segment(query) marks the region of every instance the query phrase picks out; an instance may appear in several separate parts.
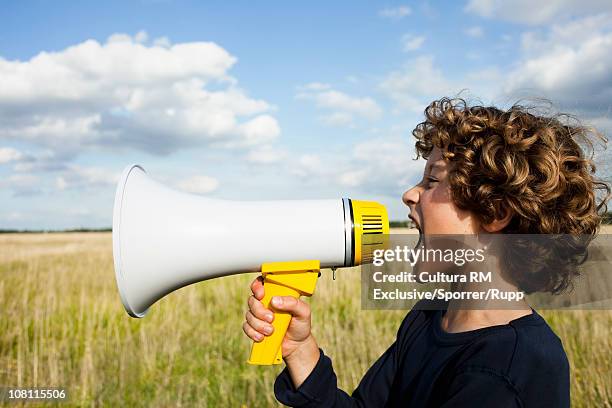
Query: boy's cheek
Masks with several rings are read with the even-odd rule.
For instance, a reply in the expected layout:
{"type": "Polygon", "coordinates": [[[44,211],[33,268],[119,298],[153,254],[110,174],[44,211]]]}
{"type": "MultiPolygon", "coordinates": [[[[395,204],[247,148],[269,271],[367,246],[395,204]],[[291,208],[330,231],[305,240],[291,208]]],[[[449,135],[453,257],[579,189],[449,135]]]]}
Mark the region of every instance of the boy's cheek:
{"type": "Polygon", "coordinates": [[[454,234],[473,233],[474,227],[473,216],[470,211],[459,209],[452,200],[449,189],[437,188],[428,191],[421,196],[422,225],[425,229],[425,234],[454,234]]]}
{"type": "Polygon", "coordinates": [[[449,186],[445,183],[441,182],[434,188],[424,192],[421,197],[422,205],[435,206],[443,205],[447,204],[449,205],[453,205],[452,198],[449,186]]]}

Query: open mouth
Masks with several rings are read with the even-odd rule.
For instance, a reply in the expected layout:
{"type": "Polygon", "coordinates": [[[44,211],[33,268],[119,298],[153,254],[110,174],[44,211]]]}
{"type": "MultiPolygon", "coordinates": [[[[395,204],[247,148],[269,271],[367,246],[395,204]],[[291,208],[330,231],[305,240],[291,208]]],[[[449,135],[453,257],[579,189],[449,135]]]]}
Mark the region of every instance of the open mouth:
{"type": "Polygon", "coordinates": [[[418,248],[421,244],[423,240],[423,233],[422,229],[420,225],[412,215],[408,215],[409,219],[411,219],[417,229],[419,233],[419,237],[414,249],[418,248]]]}
{"type": "Polygon", "coordinates": [[[415,249],[419,248],[423,242],[423,233],[419,227],[418,229],[419,233],[419,237],[417,242],[414,248],[415,249]]]}

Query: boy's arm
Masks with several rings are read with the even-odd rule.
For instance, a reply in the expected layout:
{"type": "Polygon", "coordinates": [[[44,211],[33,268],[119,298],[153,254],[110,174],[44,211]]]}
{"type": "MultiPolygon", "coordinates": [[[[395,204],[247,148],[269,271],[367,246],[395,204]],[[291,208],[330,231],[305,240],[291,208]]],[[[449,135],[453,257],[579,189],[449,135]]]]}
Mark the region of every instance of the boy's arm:
{"type": "Polygon", "coordinates": [[[300,383],[298,387],[294,387],[292,368],[285,367],[275,380],[274,389],[276,399],[283,404],[294,407],[371,407],[384,406],[389,399],[391,389],[400,363],[404,358],[405,343],[407,339],[407,334],[423,315],[419,310],[426,307],[419,307],[420,301],[404,318],[397,332],[396,340],[368,370],[351,396],[337,387],[337,378],[330,358],[324,354],[323,350],[319,349],[319,357],[311,372],[300,382],[296,375],[296,383],[300,383]]]}
{"type": "Polygon", "coordinates": [[[289,356],[284,358],[287,370],[292,380],[294,388],[298,388],[312,372],[316,366],[320,358],[320,350],[312,334],[308,336],[306,341],[289,356]]]}
{"type": "Polygon", "coordinates": [[[283,370],[276,379],[274,386],[275,395],[278,401],[289,406],[298,407],[372,407],[384,405],[388,398],[389,392],[394,378],[397,365],[397,351],[395,341],[367,372],[351,396],[337,387],[337,378],[333,369],[331,359],[323,353],[323,350],[319,349],[319,358],[313,370],[297,388],[295,387],[288,366],[283,370]]]}
{"type": "Polygon", "coordinates": [[[300,383],[298,387],[294,387],[292,368],[286,366],[276,379],[274,386],[275,395],[278,401],[286,405],[296,407],[370,407],[383,406],[387,402],[399,364],[402,360],[405,340],[409,329],[417,318],[418,314],[413,310],[407,314],[397,332],[397,339],[368,370],[362,379],[358,387],[349,395],[337,387],[337,378],[332,365],[331,359],[325,355],[322,349],[318,349],[319,357],[313,369],[300,383]]]}

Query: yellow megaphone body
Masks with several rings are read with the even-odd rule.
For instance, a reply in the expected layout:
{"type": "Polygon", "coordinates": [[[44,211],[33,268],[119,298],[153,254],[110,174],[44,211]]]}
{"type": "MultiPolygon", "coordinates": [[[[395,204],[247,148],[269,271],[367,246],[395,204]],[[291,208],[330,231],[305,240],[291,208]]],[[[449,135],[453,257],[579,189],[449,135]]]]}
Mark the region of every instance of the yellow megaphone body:
{"type": "MultiPolygon", "coordinates": [[[[143,317],[152,304],[170,292],[189,284],[218,277],[242,273],[261,272],[264,278],[265,296],[262,303],[267,307],[272,296],[310,296],[314,291],[320,268],[356,266],[371,260],[371,249],[380,245],[389,228],[386,209],[379,203],[346,199],[259,201],[230,201],[207,198],[174,190],[150,178],[141,166],[131,165],[124,170],[116,190],[113,218],[113,250],[116,280],[123,305],[131,317],[143,317]]],[[[289,314],[276,312],[273,323],[274,333],[258,343],[254,343],[248,363],[264,365],[281,363],[281,344],[291,318],[289,314]]]]}

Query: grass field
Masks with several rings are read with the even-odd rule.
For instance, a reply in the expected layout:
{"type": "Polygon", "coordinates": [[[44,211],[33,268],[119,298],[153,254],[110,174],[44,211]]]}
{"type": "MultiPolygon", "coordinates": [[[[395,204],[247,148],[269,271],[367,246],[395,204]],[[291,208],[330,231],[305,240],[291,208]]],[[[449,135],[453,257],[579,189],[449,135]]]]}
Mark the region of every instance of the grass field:
{"type": "MultiPolygon", "coordinates": [[[[0,239],[0,385],[22,387],[44,386],[65,387],[69,394],[69,406],[190,406],[257,407],[278,406],[273,394],[273,382],[281,367],[257,367],[246,364],[251,344],[241,330],[250,282],[257,274],[231,276],[186,287],[170,295],[153,306],[146,318],[137,320],[128,317],[121,304],[114,280],[110,233],[76,233],[72,234],[3,234],[0,239]]],[[[337,271],[337,280],[333,281],[328,270],[323,272],[311,303],[313,311],[313,331],[320,345],[333,360],[340,387],[350,393],[357,385],[365,371],[391,343],[406,311],[364,311],[360,309],[360,277],[357,269],[337,271]]],[[[612,407],[612,311],[545,311],[541,313],[561,338],[570,360],[572,377],[572,406],[577,407],[612,407]]]]}

